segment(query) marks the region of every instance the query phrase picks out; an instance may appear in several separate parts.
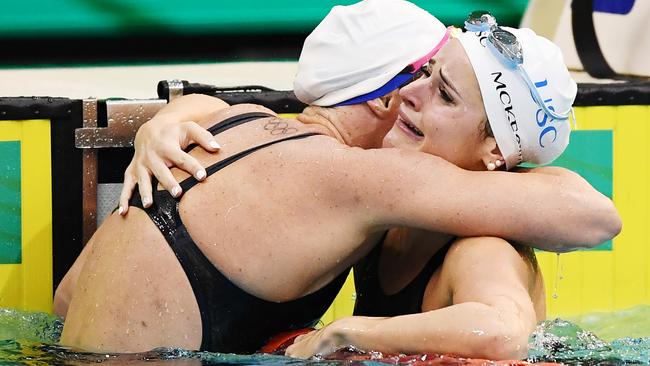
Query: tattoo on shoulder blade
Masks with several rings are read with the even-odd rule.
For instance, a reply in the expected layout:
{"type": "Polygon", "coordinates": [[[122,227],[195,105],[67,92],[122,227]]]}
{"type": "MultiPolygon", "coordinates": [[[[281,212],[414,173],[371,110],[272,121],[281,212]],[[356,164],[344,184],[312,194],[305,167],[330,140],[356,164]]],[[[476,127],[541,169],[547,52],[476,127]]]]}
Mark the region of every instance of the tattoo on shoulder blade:
{"type": "Polygon", "coordinates": [[[290,127],[288,123],[282,120],[278,119],[272,119],[264,125],[264,129],[270,132],[271,135],[284,135],[297,132],[298,128],[290,127]]]}

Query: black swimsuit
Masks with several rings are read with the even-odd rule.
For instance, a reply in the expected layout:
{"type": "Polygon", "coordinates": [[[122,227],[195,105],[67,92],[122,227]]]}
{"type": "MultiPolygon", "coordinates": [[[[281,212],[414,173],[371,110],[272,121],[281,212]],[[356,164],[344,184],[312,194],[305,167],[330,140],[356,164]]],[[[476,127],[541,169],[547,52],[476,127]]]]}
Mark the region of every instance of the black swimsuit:
{"type": "Polygon", "coordinates": [[[368,316],[395,316],[422,312],[422,304],[426,288],[435,270],[440,267],[451,244],[451,240],[434,254],[416,277],[406,286],[397,293],[387,296],[381,288],[379,277],[379,262],[386,234],[380,243],[364,258],[354,266],[354,273],[356,293],[356,301],[353,315],[368,316]]]}
{"type": "MultiPolygon", "coordinates": [[[[267,301],[254,296],[239,288],[220,272],[200,250],[187,231],[179,214],[179,200],[175,199],[166,190],[154,191],[154,204],[145,210],[159,229],[176,255],[191,285],[200,310],[202,325],[202,339],[201,350],[235,353],[252,353],[260,349],[270,337],[280,332],[314,326],[327,309],[341,288],[348,274],[347,270],[330,283],[318,291],[295,300],[279,303],[267,301]]],[[[306,133],[280,139],[253,147],[209,166],[206,170],[208,176],[255,151],[280,142],[305,138],[318,134],[306,133]]],[[[247,113],[222,121],[208,130],[215,135],[235,126],[261,118],[272,117],[265,113],[247,113]]],[[[191,177],[179,183],[185,193],[199,182],[191,177]]],[[[143,209],[139,194],[134,194],[130,204],[143,209]]]]}

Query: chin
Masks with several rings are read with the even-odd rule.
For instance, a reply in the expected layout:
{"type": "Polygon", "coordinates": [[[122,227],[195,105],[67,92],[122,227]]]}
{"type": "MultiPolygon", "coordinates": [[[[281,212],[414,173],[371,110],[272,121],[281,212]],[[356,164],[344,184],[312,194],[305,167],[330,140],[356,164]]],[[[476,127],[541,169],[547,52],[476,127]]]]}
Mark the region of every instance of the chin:
{"type": "Polygon", "coordinates": [[[399,130],[399,127],[395,126],[387,133],[382,142],[382,147],[389,148],[398,148],[402,149],[415,150],[419,149],[419,144],[418,144],[404,136],[403,132],[399,130]]]}
{"type": "Polygon", "coordinates": [[[384,139],[382,141],[382,148],[390,148],[394,147],[390,140],[386,137],[384,137],[384,139]]]}
{"type": "Polygon", "coordinates": [[[385,148],[391,148],[396,147],[394,143],[394,133],[392,129],[388,131],[388,132],[384,137],[382,141],[382,147],[385,148]]]}

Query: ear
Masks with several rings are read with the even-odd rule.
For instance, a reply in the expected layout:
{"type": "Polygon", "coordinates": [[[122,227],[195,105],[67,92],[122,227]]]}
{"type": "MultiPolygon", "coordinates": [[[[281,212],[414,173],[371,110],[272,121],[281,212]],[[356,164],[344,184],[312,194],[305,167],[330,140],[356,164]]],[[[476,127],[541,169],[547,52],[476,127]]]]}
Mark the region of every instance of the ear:
{"type": "Polygon", "coordinates": [[[505,160],[498,147],[495,138],[487,136],[483,141],[479,149],[480,159],[483,163],[483,167],[487,167],[489,163],[495,163],[498,159],[503,163],[499,169],[505,170],[505,160]]]}
{"type": "Polygon", "coordinates": [[[373,99],[366,102],[371,111],[375,114],[377,118],[382,119],[390,118],[392,119],[396,119],[398,110],[401,100],[397,90],[395,90],[390,93],[382,97],[373,99]]]}

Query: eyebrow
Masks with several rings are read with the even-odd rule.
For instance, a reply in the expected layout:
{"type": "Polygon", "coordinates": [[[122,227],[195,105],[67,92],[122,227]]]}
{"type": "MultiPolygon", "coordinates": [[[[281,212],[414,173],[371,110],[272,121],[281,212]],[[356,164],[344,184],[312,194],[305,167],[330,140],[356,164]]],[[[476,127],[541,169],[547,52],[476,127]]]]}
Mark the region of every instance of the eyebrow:
{"type": "Polygon", "coordinates": [[[450,90],[451,88],[462,100],[462,96],[458,91],[458,90],[443,73],[442,68],[442,66],[439,70],[439,74],[442,80],[445,84],[449,86],[450,90]]]}

